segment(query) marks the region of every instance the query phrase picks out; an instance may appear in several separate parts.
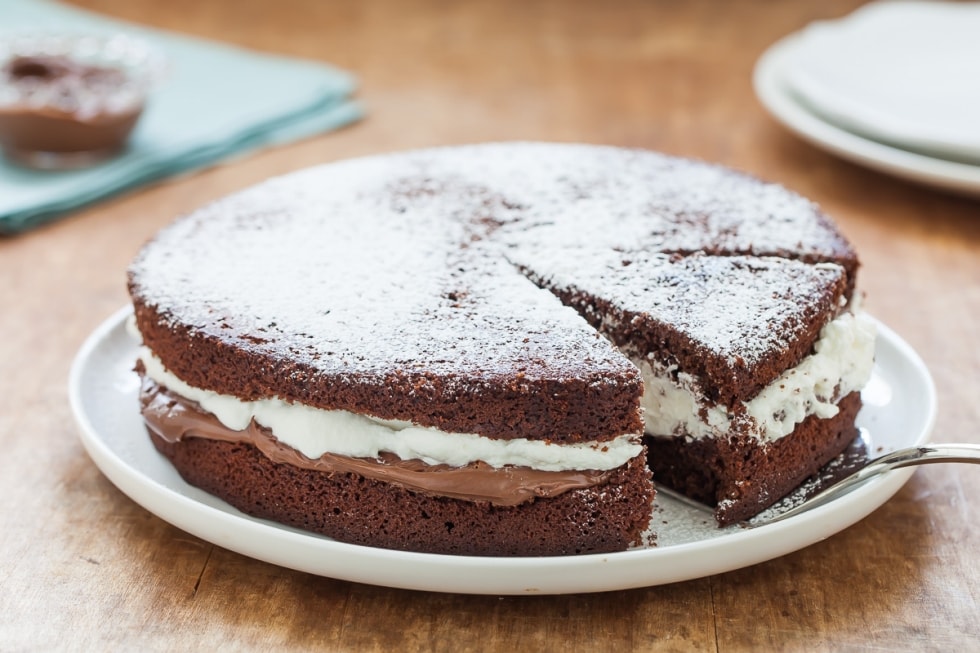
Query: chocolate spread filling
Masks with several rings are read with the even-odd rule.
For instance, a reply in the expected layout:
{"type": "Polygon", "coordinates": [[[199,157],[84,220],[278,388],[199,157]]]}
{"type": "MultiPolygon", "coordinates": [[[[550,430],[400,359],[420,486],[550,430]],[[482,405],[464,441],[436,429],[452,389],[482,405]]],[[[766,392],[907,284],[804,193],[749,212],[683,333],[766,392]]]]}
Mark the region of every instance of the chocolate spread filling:
{"type": "Polygon", "coordinates": [[[524,467],[495,468],[483,462],[477,462],[461,467],[427,464],[419,460],[403,460],[390,453],[381,453],[378,458],[355,458],[327,453],[316,459],[308,458],[298,451],[278,441],[270,431],[252,421],[244,431],[237,431],[227,428],[213,415],[205,411],[195,402],[183,398],[143,376],[140,397],[143,417],[147,427],[164,440],[173,443],[189,437],[207,438],[229,442],[243,442],[254,446],[272,461],[331,474],[353,473],[368,478],[399,485],[413,491],[477,502],[488,502],[500,506],[513,506],[528,502],[537,497],[550,498],[571,490],[587,488],[605,484],[615,470],[540,471],[524,467]]]}

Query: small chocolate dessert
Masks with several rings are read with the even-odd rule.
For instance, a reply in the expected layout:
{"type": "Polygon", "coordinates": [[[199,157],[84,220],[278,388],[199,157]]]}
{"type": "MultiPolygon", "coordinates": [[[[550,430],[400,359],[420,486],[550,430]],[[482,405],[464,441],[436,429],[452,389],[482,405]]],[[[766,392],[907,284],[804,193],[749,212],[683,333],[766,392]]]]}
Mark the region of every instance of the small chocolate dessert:
{"type": "Polygon", "coordinates": [[[96,163],[121,152],[144,109],[147,86],[140,73],[119,63],[84,60],[69,53],[59,54],[14,53],[0,61],[0,145],[8,159],[28,167],[56,169],[79,167],[96,163]]]}

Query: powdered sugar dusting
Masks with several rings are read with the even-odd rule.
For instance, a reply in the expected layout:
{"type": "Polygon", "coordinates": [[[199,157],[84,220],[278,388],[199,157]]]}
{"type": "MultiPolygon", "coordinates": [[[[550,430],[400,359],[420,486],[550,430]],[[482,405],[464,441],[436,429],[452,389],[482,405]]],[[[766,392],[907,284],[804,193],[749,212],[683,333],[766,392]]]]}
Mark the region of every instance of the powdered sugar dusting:
{"type": "MultiPolygon", "coordinates": [[[[600,384],[613,375],[636,374],[630,362],[552,295],[537,288],[512,264],[522,253],[535,252],[548,274],[565,275],[581,264],[589,270],[585,278],[600,281],[626,258],[655,272],[667,260],[655,252],[712,250],[727,253],[781,254],[829,258],[848,248],[813,204],[787,191],[719,168],[647,152],[573,145],[504,144],[432,150],[362,159],[314,168],[270,181],[205,207],[161,232],[130,267],[134,286],[148,304],[164,307],[172,319],[271,358],[295,360],[321,373],[353,377],[398,369],[463,379],[470,377],[585,378],[600,384]]],[[[707,318],[695,323],[678,308],[679,288],[663,281],[657,298],[665,320],[673,320],[727,355],[736,351],[731,330],[721,329],[732,303],[715,303],[712,286],[701,299],[711,309],[707,318]]],[[[657,276],[624,275],[596,289],[626,301],[657,276]]],[[[762,279],[744,292],[760,294],[786,270],[782,264],[758,262],[762,279]]],[[[731,283],[722,267],[732,264],[706,258],[699,275],[715,276],[716,286],[731,283]]],[[[764,326],[750,329],[748,335],[770,342],[764,326]]],[[[771,310],[782,311],[784,302],[775,301],[771,310]]]]}
{"type": "Polygon", "coordinates": [[[793,260],[768,257],[690,255],[683,257],[643,252],[620,252],[590,247],[560,253],[547,249],[513,255],[540,285],[579,296],[600,297],[613,307],[612,319],[637,322],[649,320],[681,332],[708,355],[724,357],[732,367],[741,358],[740,365],[753,366],[767,353],[788,347],[821,311],[827,288],[832,288],[845,274],[842,267],[832,264],[812,265],[793,260]]]}

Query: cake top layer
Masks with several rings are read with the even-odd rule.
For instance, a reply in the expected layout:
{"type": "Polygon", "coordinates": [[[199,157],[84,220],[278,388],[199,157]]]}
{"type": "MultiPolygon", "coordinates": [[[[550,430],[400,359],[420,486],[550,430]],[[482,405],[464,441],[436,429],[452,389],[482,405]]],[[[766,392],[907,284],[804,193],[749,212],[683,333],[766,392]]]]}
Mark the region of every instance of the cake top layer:
{"type": "MultiPolygon", "coordinates": [[[[717,167],[646,152],[578,145],[502,144],[440,149],[359,159],[315,168],[278,178],[214,203],[164,229],[139,255],[130,268],[130,284],[142,337],[173,373],[189,383],[251,400],[272,395],[325,408],[338,408],[415,421],[449,430],[570,440],[611,437],[639,426],[635,402],[641,388],[638,374],[626,358],[553,294],[539,289],[514,262],[532,251],[554,260],[579,258],[581,248],[636,258],[661,253],[745,254],[840,262],[853,275],[857,257],[814,204],[784,189],[717,167]],[[481,417],[458,418],[468,404],[481,417]],[[592,410],[571,405],[592,400],[592,410]]],[[[752,323],[766,307],[744,307],[742,323],[752,323]]],[[[726,356],[746,356],[735,337],[726,356]]]]}
{"type": "MultiPolygon", "coordinates": [[[[415,198],[408,216],[390,204],[382,189],[367,189],[367,196],[332,205],[334,184],[294,184],[303,177],[281,180],[215,203],[162,232],[131,269],[143,301],[166,308],[173,320],[258,355],[287,358],[326,374],[348,376],[385,374],[393,370],[444,377],[511,378],[516,370],[531,378],[557,379],[630,373],[622,358],[555,297],[539,291],[502,257],[474,241],[466,222],[446,219],[441,211],[418,210],[425,199],[415,198]]],[[[320,183],[319,174],[308,179],[320,183]]]]}
{"type": "Polygon", "coordinates": [[[680,370],[696,378],[706,399],[732,406],[751,397],[807,355],[820,330],[842,308],[846,286],[846,270],[833,262],[814,264],[774,257],[663,254],[654,252],[626,252],[583,246],[576,252],[519,252],[521,266],[538,285],[554,292],[633,358],[647,358],[659,368],[680,370]]]}

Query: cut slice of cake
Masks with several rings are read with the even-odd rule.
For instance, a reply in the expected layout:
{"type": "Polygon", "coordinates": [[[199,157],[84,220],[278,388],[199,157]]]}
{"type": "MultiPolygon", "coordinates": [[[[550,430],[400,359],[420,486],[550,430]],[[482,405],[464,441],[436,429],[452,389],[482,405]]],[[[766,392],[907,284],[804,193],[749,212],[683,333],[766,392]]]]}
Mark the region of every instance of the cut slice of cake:
{"type": "Polygon", "coordinates": [[[664,254],[591,249],[574,256],[550,256],[541,252],[525,258],[520,265],[537,284],[553,292],[628,355],[643,373],[645,424],[650,465],[657,481],[716,508],[716,517],[722,525],[746,519],[777,501],[845,449],[856,436],[854,419],[860,406],[859,392],[870,376],[875,336],[873,322],[848,310],[846,269],[834,263],[810,263],[772,257],[664,254]]]}

